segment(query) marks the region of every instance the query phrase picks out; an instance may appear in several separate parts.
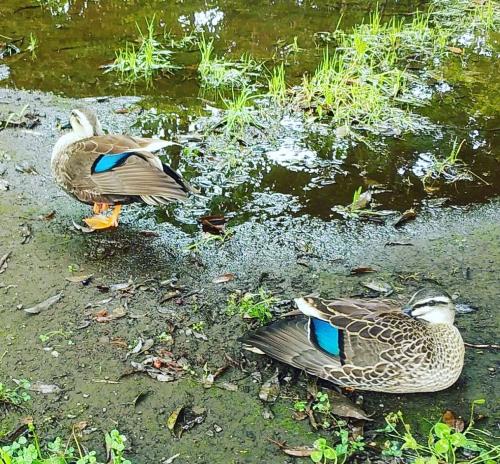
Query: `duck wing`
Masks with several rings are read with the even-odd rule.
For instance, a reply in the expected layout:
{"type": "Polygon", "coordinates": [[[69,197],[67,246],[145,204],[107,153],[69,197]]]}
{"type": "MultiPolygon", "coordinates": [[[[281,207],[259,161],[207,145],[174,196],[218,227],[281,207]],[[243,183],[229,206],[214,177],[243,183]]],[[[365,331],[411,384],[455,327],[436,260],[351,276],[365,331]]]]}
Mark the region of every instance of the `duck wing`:
{"type": "Polygon", "coordinates": [[[317,347],[314,342],[310,339],[309,332],[310,319],[302,316],[291,319],[284,319],[266,327],[261,328],[252,333],[248,334],[240,340],[246,350],[262,354],[268,355],[280,361],[319,377],[326,378],[326,370],[341,368],[339,359],[330,355],[317,347]]]}
{"type": "Polygon", "coordinates": [[[174,200],[182,200],[186,198],[188,192],[192,190],[188,183],[150,151],[159,149],[172,143],[161,140],[140,138],[118,135],[107,135],[88,138],[71,145],[68,150],[70,159],[68,172],[74,174],[70,184],[82,195],[109,197],[139,197],[148,204],[159,204],[174,200]]]}
{"type": "Polygon", "coordinates": [[[371,367],[382,362],[392,363],[399,358],[403,357],[407,362],[417,362],[425,355],[425,351],[417,348],[426,344],[420,340],[425,340],[426,336],[425,326],[402,312],[399,304],[392,300],[357,300],[351,299],[323,300],[319,298],[307,297],[296,301],[300,310],[311,317],[322,321],[339,330],[339,356],[342,364],[348,364],[360,367],[371,367]]]}

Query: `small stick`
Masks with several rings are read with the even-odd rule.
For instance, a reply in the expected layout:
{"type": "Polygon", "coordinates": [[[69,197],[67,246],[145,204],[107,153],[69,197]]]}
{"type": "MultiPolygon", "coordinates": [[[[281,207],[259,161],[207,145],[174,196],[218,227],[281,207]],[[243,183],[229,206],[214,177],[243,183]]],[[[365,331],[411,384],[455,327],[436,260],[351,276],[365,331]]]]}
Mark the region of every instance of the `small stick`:
{"type": "Polygon", "coordinates": [[[464,342],[464,344],[466,347],[473,348],[492,349],[500,349],[500,345],[494,344],[474,344],[466,342],[464,342]]]}

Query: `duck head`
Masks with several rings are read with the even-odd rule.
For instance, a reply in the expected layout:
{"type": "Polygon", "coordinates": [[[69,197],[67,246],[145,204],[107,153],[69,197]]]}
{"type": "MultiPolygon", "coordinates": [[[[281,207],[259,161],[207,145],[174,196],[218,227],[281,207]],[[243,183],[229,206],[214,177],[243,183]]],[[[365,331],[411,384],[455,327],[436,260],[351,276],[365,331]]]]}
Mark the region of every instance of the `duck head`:
{"type": "Polygon", "coordinates": [[[104,132],[95,112],[89,108],[83,107],[79,107],[72,110],[70,115],[69,126],[72,128],[73,132],[79,136],[79,138],[85,138],[95,136],[104,135],[104,132]]]}
{"type": "Polygon", "coordinates": [[[414,318],[433,324],[443,324],[441,323],[453,324],[455,316],[455,306],[449,295],[441,290],[435,290],[423,289],[416,292],[409,301],[407,306],[403,309],[405,313],[414,318]]]}

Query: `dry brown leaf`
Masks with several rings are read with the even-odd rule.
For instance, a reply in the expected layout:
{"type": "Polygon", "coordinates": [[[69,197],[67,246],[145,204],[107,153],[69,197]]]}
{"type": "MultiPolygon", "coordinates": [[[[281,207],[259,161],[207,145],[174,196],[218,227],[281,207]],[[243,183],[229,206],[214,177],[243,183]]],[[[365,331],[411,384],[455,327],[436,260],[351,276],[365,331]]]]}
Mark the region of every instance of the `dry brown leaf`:
{"type": "Polygon", "coordinates": [[[407,222],[416,218],[416,214],[415,210],[412,208],[407,210],[397,219],[393,225],[396,228],[401,226],[407,222]]]}
{"type": "Polygon", "coordinates": [[[222,275],[213,279],[213,283],[217,283],[215,284],[221,283],[225,283],[234,280],[235,276],[234,274],[230,273],[226,273],[222,275]]]}
{"type": "Polygon", "coordinates": [[[372,420],[366,414],[361,408],[352,402],[345,396],[335,391],[331,390],[328,393],[330,399],[330,403],[332,408],[332,413],[339,416],[370,421],[372,420]]]}
{"type": "Polygon", "coordinates": [[[198,221],[201,223],[203,232],[206,232],[215,235],[221,235],[224,231],[225,224],[227,220],[224,215],[213,215],[211,216],[204,216],[199,218],[198,221]]]}
{"type": "Polygon", "coordinates": [[[446,410],[443,414],[441,421],[457,432],[462,432],[465,428],[465,424],[463,419],[459,416],[457,417],[455,413],[451,410],[446,410]]]}
{"type": "Polygon", "coordinates": [[[115,307],[111,312],[105,309],[98,311],[94,317],[95,321],[99,323],[107,323],[125,316],[127,312],[123,306],[115,307]]]}
{"type": "Polygon", "coordinates": [[[351,274],[355,275],[367,273],[372,273],[377,271],[371,267],[366,266],[359,266],[361,267],[357,267],[350,270],[351,274]]]}
{"type": "Polygon", "coordinates": [[[299,457],[310,457],[312,453],[314,450],[314,448],[306,446],[300,446],[302,447],[285,448],[281,448],[284,453],[290,456],[299,457]]]}
{"type": "Polygon", "coordinates": [[[76,283],[80,283],[84,285],[86,285],[89,283],[93,276],[93,274],[88,274],[90,275],[81,275],[68,277],[64,278],[69,282],[76,283]]]}
{"type": "Polygon", "coordinates": [[[464,52],[465,51],[461,48],[460,47],[448,46],[447,49],[453,53],[456,54],[463,54],[464,52]]]}

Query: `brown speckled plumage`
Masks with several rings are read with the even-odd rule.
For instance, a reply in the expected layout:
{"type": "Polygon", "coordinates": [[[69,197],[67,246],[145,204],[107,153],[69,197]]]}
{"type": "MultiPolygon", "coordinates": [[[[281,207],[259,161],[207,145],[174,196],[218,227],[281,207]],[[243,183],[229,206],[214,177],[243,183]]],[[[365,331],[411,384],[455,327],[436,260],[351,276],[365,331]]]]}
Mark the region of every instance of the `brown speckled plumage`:
{"type": "Polygon", "coordinates": [[[339,356],[334,356],[320,348],[311,337],[311,324],[309,316],[280,321],[270,326],[260,329],[243,340],[247,349],[260,351],[286,363],[344,387],[394,393],[404,393],[438,391],[451,386],[459,377],[464,363],[464,345],[458,329],[451,323],[429,323],[404,314],[397,303],[387,300],[364,300],[342,299],[330,301],[309,297],[304,300],[321,320],[326,321],[339,330],[342,345],[339,356]]]}
{"type": "Polygon", "coordinates": [[[167,141],[121,135],[105,135],[95,114],[91,109],[80,108],[72,111],[71,120],[73,131],[61,137],[54,148],[51,165],[54,178],[63,189],[79,201],[89,204],[98,203],[112,205],[141,201],[148,204],[156,205],[177,200],[184,200],[192,189],[178,174],[165,164],[152,152],[171,144],[167,141]],[[95,166],[105,155],[118,155],[125,154],[122,160],[99,173],[94,170],[95,166]]]}

